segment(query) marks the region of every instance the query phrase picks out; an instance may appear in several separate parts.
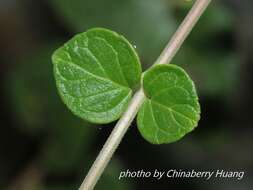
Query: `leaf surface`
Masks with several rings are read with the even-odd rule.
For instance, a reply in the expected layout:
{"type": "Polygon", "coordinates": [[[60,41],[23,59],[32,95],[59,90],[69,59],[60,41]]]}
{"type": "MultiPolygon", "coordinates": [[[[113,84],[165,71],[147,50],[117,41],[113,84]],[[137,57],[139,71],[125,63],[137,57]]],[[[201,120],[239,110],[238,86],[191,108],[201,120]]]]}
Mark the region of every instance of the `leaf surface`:
{"type": "Polygon", "coordinates": [[[141,75],[141,68],[138,56],[134,49],[126,39],[114,32],[100,28],[95,28],[75,36],[62,47],[55,51],[52,59],[54,64],[54,71],[58,90],[64,102],[73,113],[84,119],[94,123],[108,123],[117,119],[118,119],[127,106],[133,90],[139,83],[141,75]]]}
{"type": "Polygon", "coordinates": [[[145,72],[143,80],[143,86],[146,97],[147,97],[138,113],[137,122],[139,131],[146,140],[154,144],[160,144],[173,142],[178,140],[195,128],[200,118],[200,108],[196,91],[193,82],[183,69],[174,65],[158,65],[145,72]]]}

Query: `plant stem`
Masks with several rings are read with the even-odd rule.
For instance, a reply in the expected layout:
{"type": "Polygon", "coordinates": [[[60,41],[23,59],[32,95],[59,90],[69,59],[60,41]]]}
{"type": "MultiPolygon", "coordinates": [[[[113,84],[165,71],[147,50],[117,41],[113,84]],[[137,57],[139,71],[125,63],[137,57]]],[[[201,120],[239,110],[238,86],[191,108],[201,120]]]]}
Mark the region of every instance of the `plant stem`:
{"type": "MultiPolygon", "coordinates": [[[[84,180],[79,190],[92,190],[100,177],[111,158],[121,141],[127,130],[131,124],[137,113],[145,98],[144,92],[141,87],[135,94],[129,104],[128,108],[117,123],[106,142],[103,147],[92,166],[84,180]]],[[[176,32],[157,60],[154,65],[170,63],[170,62],[177,52],[186,38],[189,34],[200,17],[203,13],[207,7],[211,0],[196,0],[196,1],[192,8],[176,32]]]]}

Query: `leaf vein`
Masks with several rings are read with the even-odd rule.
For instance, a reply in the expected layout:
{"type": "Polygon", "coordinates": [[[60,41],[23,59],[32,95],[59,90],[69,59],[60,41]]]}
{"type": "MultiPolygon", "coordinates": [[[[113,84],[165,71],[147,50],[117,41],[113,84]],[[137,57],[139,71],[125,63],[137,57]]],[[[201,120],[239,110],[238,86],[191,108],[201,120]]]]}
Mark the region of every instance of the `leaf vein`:
{"type": "Polygon", "coordinates": [[[105,39],[100,37],[95,37],[98,39],[105,41],[107,44],[108,45],[112,48],[113,51],[116,55],[116,59],[117,61],[116,62],[119,68],[120,73],[126,84],[130,87],[130,86],[123,71],[121,67],[119,58],[118,53],[112,45],[105,39]]]}

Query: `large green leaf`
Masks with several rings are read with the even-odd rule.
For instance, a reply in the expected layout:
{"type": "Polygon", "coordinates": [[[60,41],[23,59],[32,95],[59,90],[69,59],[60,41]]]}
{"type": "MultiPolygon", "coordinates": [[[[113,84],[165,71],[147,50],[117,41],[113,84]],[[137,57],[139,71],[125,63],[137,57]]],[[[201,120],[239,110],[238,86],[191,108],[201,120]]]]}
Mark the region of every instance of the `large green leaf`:
{"type": "Polygon", "coordinates": [[[193,82],[183,69],[174,65],[158,65],[146,72],[143,79],[143,86],[146,97],[147,97],[140,110],[137,117],[138,128],[144,138],[151,143],[158,144],[169,143],[178,140],[196,127],[200,117],[200,108],[196,91],[193,82]]]}
{"type": "Polygon", "coordinates": [[[108,123],[119,118],[122,113],[126,108],[131,97],[132,91],[140,82],[141,70],[139,59],[134,49],[126,39],[114,32],[105,29],[95,28],[75,36],[62,47],[55,51],[52,59],[54,64],[54,70],[57,86],[60,94],[64,102],[73,113],[84,119],[94,123],[108,123]]]}

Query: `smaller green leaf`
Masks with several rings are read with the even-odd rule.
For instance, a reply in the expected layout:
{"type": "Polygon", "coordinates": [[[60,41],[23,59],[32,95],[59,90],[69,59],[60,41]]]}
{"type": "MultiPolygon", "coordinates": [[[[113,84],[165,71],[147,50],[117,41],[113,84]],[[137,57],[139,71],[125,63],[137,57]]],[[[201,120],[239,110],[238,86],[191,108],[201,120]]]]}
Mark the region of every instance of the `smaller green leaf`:
{"type": "Polygon", "coordinates": [[[174,65],[158,65],[145,72],[143,80],[143,86],[146,98],[138,114],[137,120],[138,128],[142,136],[148,141],[154,144],[160,144],[173,142],[178,140],[195,128],[200,118],[200,108],[197,95],[195,88],[194,83],[183,69],[174,65]]]}
{"type": "Polygon", "coordinates": [[[64,102],[73,113],[80,117],[93,123],[108,123],[119,118],[122,113],[126,108],[131,97],[133,91],[140,82],[141,74],[141,68],[138,56],[134,49],[126,39],[116,33],[106,29],[96,28],[75,36],[62,47],[55,51],[52,59],[54,64],[54,71],[58,90],[64,102]]]}

